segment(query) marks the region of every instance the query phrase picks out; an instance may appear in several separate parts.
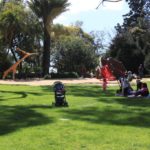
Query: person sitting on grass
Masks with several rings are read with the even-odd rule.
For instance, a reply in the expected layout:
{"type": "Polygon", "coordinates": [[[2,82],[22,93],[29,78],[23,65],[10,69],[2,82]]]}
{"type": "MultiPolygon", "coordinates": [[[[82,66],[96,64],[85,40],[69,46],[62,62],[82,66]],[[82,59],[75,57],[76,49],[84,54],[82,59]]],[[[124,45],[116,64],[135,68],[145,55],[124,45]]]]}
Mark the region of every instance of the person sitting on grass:
{"type": "Polygon", "coordinates": [[[139,75],[136,80],[136,87],[137,87],[136,91],[140,90],[142,87],[141,77],[140,79],[139,75]]]}
{"type": "Polygon", "coordinates": [[[125,75],[119,78],[120,89],[116,91],[116,95],[122,96],[126,96],[130,95],[131,91],[133,91],[133,90],[130,84],[128,79],[128,75],[126,71],[125,75]]]}
{"type": "Polygon", "coordinates": [[[127,96],[130,95],[131,91],[133,91],[133,90],[129,82],[127,76],[128,78],[127,72],[124,77],[121,78],[121,82],[122,94],[123,96],[127,96]]]}
{"type": "Polygon", "coordinates": [[[149,91],[148,87],[146,83],[142,83],[141,88],[140,90],[139,88],[139,90],[135,92],[135,96],[141,96],[145,97],[149,95],[149,91]]]}

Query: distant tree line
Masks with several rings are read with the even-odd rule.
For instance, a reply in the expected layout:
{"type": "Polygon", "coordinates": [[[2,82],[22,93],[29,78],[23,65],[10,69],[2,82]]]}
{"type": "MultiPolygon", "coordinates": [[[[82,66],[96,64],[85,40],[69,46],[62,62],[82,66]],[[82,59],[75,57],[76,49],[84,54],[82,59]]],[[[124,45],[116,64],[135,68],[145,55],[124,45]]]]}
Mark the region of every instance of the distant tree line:
{"type": "MultiPolygon", "coordinates": [[[[29,58],[18,67],[18,74],[27,74],[36,73],[42,77],[49,75],[50,69],[54,72],[56,71],[61,74],[65,72],[74,72],[80,75],[84,75],[88,72],[93,71],[98,64],[98,58],[101,53],[101,50],[105,49],[103,42],[104,35],[98,32],[87,33],[82,30],[82,22],[78,21],[74,24],[67,27],[59,24],[53,24],[53,20],[62,13],[68,10],[69,5],[68,0],[32,0],[28,1],[20,0],[2,0],[0,3],[0,77],[2,76],[3,72],[20,59],[20,56],[15,53],[16,47],[19,47],[28,52],[35,52],[39,54],[29,58]]],[[[136,73],[139,64],[143,64],[147,73],[150,72],[150,0],[126,0],[131,11],[123,16],[124,20],[123,25],[117,24],[116,27],[116,36],[113,38],[105,56],[115,58],[123,62],[127,70],[130,70],[136,73]]]]}
{"type": "Polygon", "coordinates": [[[97,38],[95,33],[89,34],[84,32],[81,26],[82,22],[78,21],[73,25],[66,27],[62,25],[58,24],[53,24],[53,20],[63,12],[67,11],[69,4],[67,0],[32,0],[28,2],[21,0],[4,0],[0,2],[0,67],[0,73],[2,77],[3,72],[20,59],[20,56],[15,54],[16,47],[19,47],[24,50],[28,52],[35,52],[39,54],[30,58],[29,58],[19,66],[18,73],[21,74],[25,74],[33,72],[38,72],[42,77],[49,74],[51,68],[60,72],[77,72],[80,76],[84,73],[92,70],[96,67],[98,63],[99,49],[102,48],[102,45],[99,38],[97,38]]]}

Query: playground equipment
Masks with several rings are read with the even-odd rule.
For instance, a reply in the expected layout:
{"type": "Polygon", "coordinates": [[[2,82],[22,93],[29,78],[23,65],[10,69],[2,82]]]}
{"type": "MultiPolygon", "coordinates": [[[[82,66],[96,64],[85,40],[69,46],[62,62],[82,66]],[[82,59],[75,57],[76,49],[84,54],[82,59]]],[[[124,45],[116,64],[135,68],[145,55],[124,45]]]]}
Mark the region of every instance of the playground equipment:
{"type": "Polygon", "coordinates": [[[55,103],[52,103],[52,105],[57,106],[68,106],[68,102],[66,100],[65,94],[66,92],[65,87],[63,83],[59,81],[55,81],[57,82],[54,82],[54,86],[55,98],[55,103]]]}
{"type": "Polygon", "coordinates": [[[108,80],[115,80],[120,78],[118,77],[121,77],[125,75],[126,70],[123,64],[121,64],[123,63],[115,59],[111,58],[109,58],[105,59],[101,57],[100,60],[100,71],[102,78],[106,78],[108,80]]]}
{"type": "Polygon", "coordinates": [[[13,80],[15,80],[15,76],[17,69],[18,65],[24,60],[28,57],[32,55],[38,54],[36,53],[29,53],[24,51],[19,48],[16,48],[16,52],[21,56],[22,56],[22,58],[18,60],[18,61],[5,71],[3,75],[3,79],[5,79],[7,75],[11,72],[13,73],[13,80]]]}

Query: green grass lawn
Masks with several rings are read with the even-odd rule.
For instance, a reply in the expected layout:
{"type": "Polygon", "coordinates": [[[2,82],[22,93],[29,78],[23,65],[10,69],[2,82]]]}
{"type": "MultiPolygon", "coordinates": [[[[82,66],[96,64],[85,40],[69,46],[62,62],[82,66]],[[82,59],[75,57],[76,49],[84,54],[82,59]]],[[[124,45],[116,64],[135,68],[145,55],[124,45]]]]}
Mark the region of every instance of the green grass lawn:
{"type": "Polygon", "coordinates": [[[81,85],[66,85],[66,91],[67,89],[66,97],[70,107],[60,108],[56,108],[51,105],[54,100],[54,94],[52,88],[47,86],[35,87],[29,86],[7,85],[0,85],[0,150],[150,150],[150,99],[115,97],[115,92],[118,87],[110,87],[106,93],[103,93],[99,85],[81,85]]]}

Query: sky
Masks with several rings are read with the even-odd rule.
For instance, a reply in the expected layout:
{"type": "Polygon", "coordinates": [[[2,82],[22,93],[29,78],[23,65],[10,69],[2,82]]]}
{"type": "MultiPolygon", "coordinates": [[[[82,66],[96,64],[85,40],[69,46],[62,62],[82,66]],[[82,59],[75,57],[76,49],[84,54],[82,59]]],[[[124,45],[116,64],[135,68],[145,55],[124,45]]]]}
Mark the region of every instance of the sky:
{"type": "Polygon", "coordinates": [[[106,2],[102,5],[101,4],[97,10],[96,8],[101,0],[68,0],[71,5],[69,6],[69,10],[65,12],[53,21],[55,22],[53,23],[59,23],[65,25],[70,25],[76,22],[77,21],[82,21],[83,23],[82,27],[84,31],[88,33],[92,31],[103,31],[111,33],[111,32],[115,31],[114,28],[114,26],[118,23],[122,24],[123,23],[123,19],[122,15],[123,15],[129,12],[129,9],[127,3],[124,2],[124,0],[116,3],[106,2]]]}

